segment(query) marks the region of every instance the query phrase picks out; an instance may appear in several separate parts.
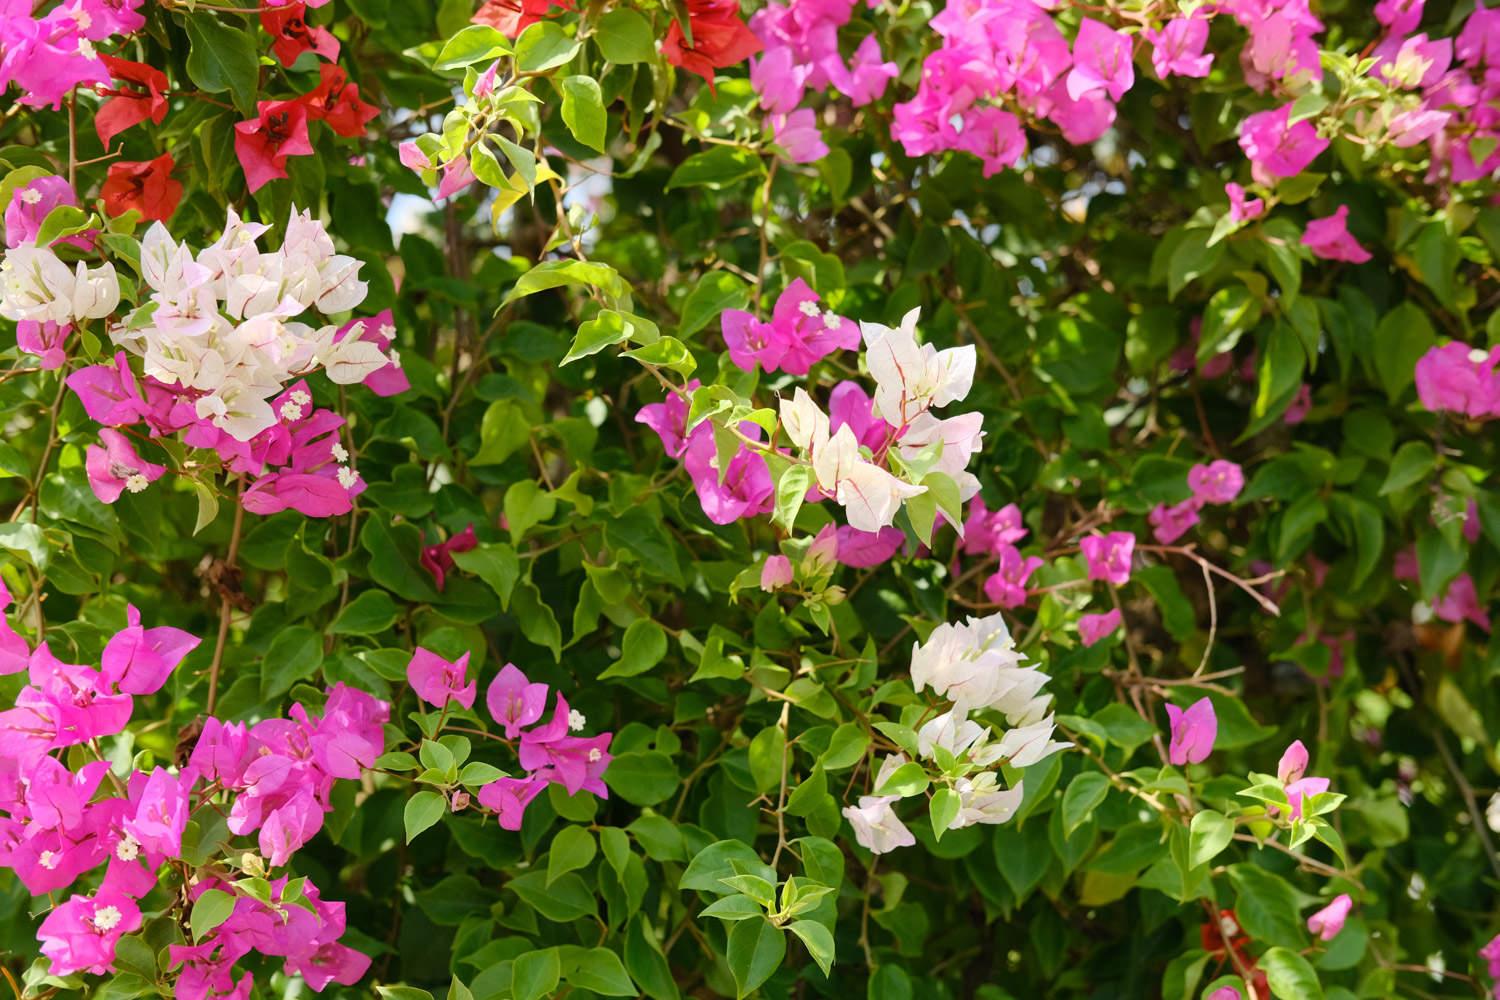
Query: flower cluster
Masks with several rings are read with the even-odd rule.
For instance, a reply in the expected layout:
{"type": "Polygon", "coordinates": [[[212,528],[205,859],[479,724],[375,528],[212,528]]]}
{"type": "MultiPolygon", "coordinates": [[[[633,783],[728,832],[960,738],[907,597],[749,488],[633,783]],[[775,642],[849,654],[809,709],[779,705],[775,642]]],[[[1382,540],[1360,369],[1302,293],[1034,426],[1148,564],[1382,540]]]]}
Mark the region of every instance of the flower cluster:
{"type": "Polygon", "coordinates": [[[358,86],[350,82],[348,75],[340,66],[326,63],[319,65],[320,82],[315,88],[294,99],[258,101],[256,117],[235,124],[235,152],[244,170],[249,190],[253,193],[272,180],[286,177],[289,157],[315,154],[308,128],[311,122],[322,121],[337,135],[347,138],[362,136],[369,122],[379,114],[378,109],[360,99],[358,86]]]}
{"type": "Polygon", "coordinates": [[[791,0],[785,5],[772,2],[753,16],[749,26],[764,46],[764,54],[751,65],[750,78],[776,139],[794,163],[818,161],[829,153],[818,129],[814,110],[800,105],[807,90],[818,92],[831,86],[858,108],[879,99],[898,70],[894,62],[883,61],[878,38],[872,34],[863,38],[847,64],[839,51],[839,30],[849,23],[857,0],[791,0]]]}
{"type": "MultiPolygon", "coordinates": [[[[938,769],[938,780],[954,805],[952,815],[943,818],[938,833],[979,823],[1004,824],[1021,804],[1024,791],[1022,780],[1007,788],[1000,787],[999,765],[1023,769],[1072,744],[1053,741],[1053,717],[1047,712],[1052,696],[1039,692],[1050,678],[1034,665],[1026,666],[999,614],[958,623],[943,623],[912,651],[911,680],[917,693],[929,688],[950,703],[940,714],[918,710],[923,720],[915,729],[912,749],[917,757],[938,769]],[[991,727],[972,716],[991,711],[1001,714],[1010,728],[996,741],[991,727]]],[[[903,768],[912,766],[901,753],[886,757],[875,780],[874,793],[843,809],[861,845],[878,854],[915,841],[891,806],[905,794],[898,779],[903,768]]]]}
{"type": "Polygon", "coordinates": [[[109,71],[95,46],[116,36],[133,34],[145,26],[145,16],[139,11],[146,0],[73,0],[53,6],[45,15],[36,16],[33,3],[9,3],[0,10],[0,92],[7,91],[13,82],[22,92],[19,102],[24,106],[60,108],[65,96],[76,87],[89,85],[106,86],[110,81],[109,71]]]}
{"type": "Polygon", "coordinates": [[[1244,477],[1239,464],[1219,458],[1212,462],[1193,466],[1188,472],[1188,484],[1192,494],[1185,500],[1173,505],[1162,503],[1157,505],[1148,516],[1156,540],[1164,545],[1173,543],[1199,522],[1199,514],[1206,506],[1232,503],[1244,488],[1244,477]]]}
{"type": "Polygon", "coordinates": [[[66,179],[50,175],[34,178],[16,188],[5,210],[5,252],[0,262],[0,317],[16,322],[18,346],[40,358],[44,368],[60,368],[66,360],[64,345],[75,324],[112,315],[120,303],[121,291],[118,275],[110,262],[91,267],[81,260],[69,265],[58,255],[59,248],[92,252],[96,233],[89,231],[56,238],[44,247],[37,244],[47,217],[58,207],[77,207],[78,198],[66,179]]]}
{"type": "MultiPolygon", "coordinates": [[[[44,642],[34,650],[6,624],[0,632],[0,668],[8,673],[26,669],[29,681],[0,720],[0,860],[35,897],[58,893],[103,866],[103,876],[91,891],[75,893],[50,910],[37,935],[53,976],[111,972],[118,940],[142,926],[141,899],[157,886],[157,871],[169,859],[200,867],[203,861],[188,861],[184,837],[191,816],[222,812],[221,798],[232,792],[227,828],[236,835],[259,830],[259,849],[273,865],[281,865],[322,826],[334,777],[358,778],[380,753],[388,706],[370,696],[336,684],[320,719],[294,705],[291,720],[269,719],[248,727],[207,719],[186,767],[132,772],[123,783],[99,755],[99,741],[121,733],[131,719],[136,698],[155,694],[200,640],[172,627],[144,628],[135,607],[129,607],[126,625],[104,645],[99,668],[62,662],[44,642]],[[70,770],[68,748],[87,748],[86,761],[70,770]]],[[[286,957],[288,973],[301,973],[317,991],[333,980],[351,984],[364,974],[368,958],[336,942],[343,931],[343,904],[320,902],[315,886],[305,885],[305,909],[244,896],[210,938],[173,952],[173,963],[187,963],[177,995],[194,998],[231,992],[233,963],[252,951],[286,957]]],[[[196,881],[195,896],[220,883],[216,874],[196,881]]],[[[0,596],[0,611],[11,602],[8,591],[0,596]]],[[[248,993],[249,976],[237,987],[248,993]]]]}
{"type": "MultiPolygon", "coordinates": [[[[549,690],[545,683],[533,682],[514,664],[505,664],[486,690],[485,703],[492,719],[501,727],[506,741],[514,741],[523,777],[502,776],[479,787],[478,802],[496,815],[502,829],[519,830],[527,807],[549,784],[560,784],[571,795],[583,790],[605,799],[609,791],[602,778],[611,760],[612,732],[587,737],[571,735],[585,728],[587,721],[581,712],[571,709],[560,691],[550,721],[536,725],[545,713],[549,690]]],[[[421,700],[446,712],[450,702],[471,710],[477,695],[477,681],[468,680],[469,653],[451,662],[426,649],[418,648],[408,665],[408,682],[421,700]]],[[[455,810],[468,798],[453,800],[455,810]]]]}
{"type": "Polygon", "coordinates": [[[1473,348],[1461,342],[1454,341],[1431,349],[1417,362],[1415,369],[1416,388],[1422,405],[1433,413],[1450,412],[1471,420],[1483,421],[1500,416],[1500,347],[1473,348]]]}

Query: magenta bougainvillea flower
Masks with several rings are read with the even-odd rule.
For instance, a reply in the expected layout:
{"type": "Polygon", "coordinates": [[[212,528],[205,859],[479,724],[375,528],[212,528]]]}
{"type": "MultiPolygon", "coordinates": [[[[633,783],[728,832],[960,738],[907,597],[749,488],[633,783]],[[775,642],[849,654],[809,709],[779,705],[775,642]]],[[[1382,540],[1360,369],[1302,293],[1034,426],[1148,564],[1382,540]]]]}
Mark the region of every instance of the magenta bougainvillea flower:
{"type": "Polygon", "coordinates": [[[1212,702],[1205,696],[1184,709],[1168,702],[1165,707],[1169,718],[1170,728],[1169,759],[1172,764],[1179,766],[1202,763],[1211,753],[1217,737],[1218,724],[1212,702]]]}
{"type": "Polygon", "coordinates": [[[1128,583],[1131,572],[1131,562],[1136,541],[1134,535],[1128,532],[1112,532],[1105,535],[1087,536],[1080,541],[1080,546],[1087,563],[1089,580],[1102,580],[1118,586],[1128,583]]]}

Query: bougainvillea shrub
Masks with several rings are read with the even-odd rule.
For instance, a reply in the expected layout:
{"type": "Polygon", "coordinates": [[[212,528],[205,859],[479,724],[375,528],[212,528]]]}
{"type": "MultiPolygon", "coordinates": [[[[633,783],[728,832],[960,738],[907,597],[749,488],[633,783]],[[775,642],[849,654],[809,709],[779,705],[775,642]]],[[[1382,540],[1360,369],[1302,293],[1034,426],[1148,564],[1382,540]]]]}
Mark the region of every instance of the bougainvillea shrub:
{"type": "Polygon", "coordinates": [[[1500,570],[1500,185],[1500,11],[1468,0],[960,0],[944,5],[842,0],[0,0],[0,880],[0,992],[19,997],[745,998],[1500,998],[1500,649],[1490,641],[1500,570]]]}

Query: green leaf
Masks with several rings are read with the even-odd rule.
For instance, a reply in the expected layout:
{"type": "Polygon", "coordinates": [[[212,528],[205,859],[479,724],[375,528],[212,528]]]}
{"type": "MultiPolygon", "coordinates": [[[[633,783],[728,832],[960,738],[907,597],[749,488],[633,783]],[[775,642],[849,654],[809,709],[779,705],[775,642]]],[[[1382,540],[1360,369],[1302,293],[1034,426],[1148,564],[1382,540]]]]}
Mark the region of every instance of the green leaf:
{"type": "Polygon", "coordinates": [[[655,936],[651,931],[644,915],[637,913],[631,917],[626,933],[624,952],[625,965],[630,975],[653,1000],[679,1000],[680,996],[670,967],[655,936]]]}
{"type": "Polygon", "coordinates": [[[786,765],[786,748],[785,735],[778,725],[769,725],[759,731],[751,741],[748,750],[748,761],[753,784],[757,793],[764,794],[780,784],[786,765]]]}
{"type": "Polygon", "coordinates": [[[554,995],[561,978],[561,963],[558,948],[548,948],[523,954],[514,959],[511,990],[514,1000],[535,1000],[554,995]]]}
{"type": "Polygon", "coordinates": [[[562,66],[572,60],[580,46],[578,42],[568,36],[562,27],[553,21],[544,20],[531,25],[522,32],[515,42],[514,55],[517,69],[529,73],[539,73],[562,66]]]}
{"type": "Polygon", "coordinates": [[[1324,992],[1313,967],[1301,954],[1286,947],[1271,947],[1260,958],[1258,966],[1265,976],[1273,996],[1287,1000],[1323,1000],[1324,992]]]}
{"type": "Polygon", "coordinates": [[[697,363],[690,350],[680,341],[672,337],[662,337],[648,345],[623,352],[624,356],[655,366],[667,368],[686,378],[696,370],[697,363]]]}
{"type": "Polygon", "coordinates": [[[625,801],[638,806],[652,806],[664,801],[678,790],[681,778],[671,757],[659,751],[632,751],[615,756],[606,770],[605,783],[625,801]]]}
{"type": "Polygon", "coordinates": [[[922,764],[910,760],[896,769],[881,786],[874,790],[875,796],[893,795],[901,797],[908,797],[923,793],[929,786],[929,779],[926,771],[922,764]]]}
{"type": "Polygon", "coordinates": [[[550,492],[546,491],[533,480],[527,479],[515,482],[507,489],[504,499],[504,510],[512,540],[516,543],[523,539],[531,528],[552,518],[556,512],[557,502],[550,492]]]}
{"type": "Polygon", "coordinates": [[[1379,492],[1382,496],[1410,488],[1429,478],[1436,464],[1436,456],[1432,447],[1424,441],[1408,441],[1400,446],[1392,458],[1389,470],[1379,492]]]}
{"type": "Polygon", "coordinates": [[[602,93],[598,82],[590,76],[575,75],[564,78],[561,84],[563,96],[562,117],[574,138],[583,145],[600,152],[604,151],[607,120],[602,93]]]}
{"type": "Polygon", "coordinates": [[[797,516],[814,481],[814,471],[809,465],[792,465],[783,472],[776,485],[776,496],[773,520],[789,530],[793,528],[797,516]]]}
{"type": "Polygon", "coordinates": [[[602,996],[638,996],[637,991],[619,957],[611,950],[603,947],[585,948],[574,946],[564,946],[561,950],[563,979],[572,985],[602,996]]]}
{"type": "Polygon", "coordinates": [[[600,352],[605,348],[628,341],[636,329],[626,315],[614,310],[605,309],[592,319],[581,324],[569,350],[560,363],[565,365],[600,352]]]}
{"type": "Polygon", "coordinates": [[[759,176],[763,170],[761,160],[755,154],[735,146],[716,145],[706,151],[690,156],[675,169],[666,186],[666,191],[687,187],[705,187],[711,190],[723,190],[749,178],[759,176]]]}
{"type": "Polygon", "coordinates": [[[323,636],[306,626],[297,625],[284,628],[278,633],[265,654],[262,664],[261,693],[264,699],[274,698],[290,690],[294,683],[311,678],[321,666],[324,658],[323,636]]]}
{"type": "Polygon", "coordinates": [[[187,75],[198,88],[209,93],[231,92],[235,107],[246,116],[254,117],[260,70],[257,43],[248,31],[232,27],[215,15],[188,16],[186,25],[190,45],[186,63],[187,75]]]}
{"type": "Polygon", "coordinates": [[[471,24],[459,31],[445,42],[433,64],[434,70],[445,71],[463,68],[481,62],[489,62],[512,51],[510,41],[499,31],[489,25],[471,24]]]}
{"type": "Polygon", "coordinates": [[[950,827],[952,823],[958,816],[961,804],[961,798],[958,792],[947,786],[935,791],[929,802],[929,814],[935,839],[941,840],[942,836],[950,827]]]}
{"type": "Polygon", "coordinates": [[[651,62],[656,56],[654,33],[649,22],[637,11],[625,8],[617,8],[606,13],[599,20],[593,37],[607,61],[618,64],[629,64],[651,62]]]}
{"type": "Polygon", "coordinates": [[[784,932],[765,919],[755,921],[743,921],[735,924],[729,934],[726,958],[737,987],[737,998],[744,998],[765,982],[780,966],[785,956],[786,946],[784,932]]]}
{"type": "Polygon", "coordinates": [[[190,917],[190,930],[195,941],[201,941],[209,933],[229,919],[235,906],[235,895],[218,889],[208,889],[202,893],[194,903],[190,917]]]}
{"type": "Polygon", "coordinates": [[[594,836],[587,828],[579,826],[564,826],[554,838],[549,851],[547,870],[547,882],[549,886],[561,875],[584,868],[593,860],[597,852],[597,846],[594,836]]]}
{"type": "Polygon", "coordinates": [[[398,609],[387,592],[373,588],[362,593],[342,609],[329,630],[334,634],[355,635],[371,635],[384,631],[394,623],[398,616],[398,609]]]}
{"type": "Polygon", "coordinates": [[[466,572],[474,573],[490,587],[500,599],[501,609],[508,609],[513,591],[520,574],[519,558],[512,546],[501,544],[486,544],[467,552],[453,553],[455,564],[466,572]]]}
{"type": "Polygon", "coordinates": [[[1255,940],[1290,948],[1299,948],[1305,943],[1296,893],[1285,880],[1254,864],[1242,863],[1229,867],[1230,879],[1236,890],[1235,913],[1245,931],[1255,940]]]}
{"type": "Polygon", "coordinates": [[[803,943],[826,977],[830,972],[835,956],[835,943],[832,933],[824,924],[810,920],[799,920],[791,923],[789,928],[803,943]]]}
{"type": "Polygon", "coordinates": [[[1215,292],[1204,311],[1201,335],[1197,350],[1197,359],[1201,363],[1224,351],[1232,349],[1243,333],[1254,328],[1261,315],[1260,300],[1245,285],[1232,285],[1215,292]]]}
{"type": "Polygon", "coordinates": [[[1411,302],[1404,302],[1381,318],[1370,340],[1367,355],[1377,376],[1392,403],[1413,383],[1416,362],[1435,344],[1436,337],[1430,321],[1423,310],[1411,302]]]}
{"type": "Polygon", "coordinates": [[[864,727],[852,722],[839,726],[830,738],[829,743],[819,762],[826,771],[835,771],[851,767],[864,757],[870,744],[870,738],[864,727]]]}
{"type": "Polygon", "coordinates": [[[727,309],[743,309],[749,299],[749,286],[735,274],[724,270],[712,270],[701,276],[683,304],[677,337],[685,340],[718,318],[727,309]]]}
{"type": "Polygon", "coordinates": [[[1064,794],[1061,807],[1064,833],[1069,836],[1087,821],[1094,811],[1104,800],[1109,790],[1109,780],[1104,774],[1094,771],[1085,771],[1078,774],[1069,785],[1064,794]]]}
{"type": "MultiPolygon", "coordinates": [[[[592,287],[615,299],[628,295],[629,288],[614,268],[597,262],[574,260],[541,262],[521,276],[502,302],[505,305],[538,292],[559,287],[592,287]]],[[[543,22],[531,27],[536,28],[551,22],[543,22]]]]}
{"type": "Polygon", "coordinates": [[[717,900],[699,912],[699,917],[712,917],[729,922],[733,922],[755,918],[764,918],[766,914],[765,906],[748,896],[741,893],[736,893],[717,900]]]}
{"type": "Polygon", "coordinates": [[[79,233],[89,226],[90,214],[73,205],[60,204],[53,208],[46,216],[32,241],[33,246],[47,247],[59,238],[79,233]]]}
{"type": "Polygon", "coordinates": [[[1234,832],[1234,822],[1221,813],[1211,810],[1204,810],[1194,814],[1190,827],[1190,848],[1189,855],[1190,863],[1195,867],[1206,863],[1219,854],[1232,840],[1234,832]]]}
{"type": "Polygon", "coordinates": [[[411,843],[417,836],[437,823],[448,810],[448,803],[444,796],[436,792],[425,790],[416,793],[407,801],[403,813],[403,820],[407,843],[411,843]]]}
{"type": "Polygon", "coordinates": [[[622,642],[620,659],[599,675],[601,679],[612,677],[632,677],[648,672],[665,658],[668,644],[665,629],[647,617],[632,622],[625,632],[622,642]]]}
{"type": "Polygon", "coordinates": [[[481,421],[480,432],[480,448],[469,461],[470,466],[483,466],[503,463],[507,458],[526,444],[530,438],[531,426],[520,405],[513,399],[502,399],[494,402],[487,408],[481,421]]]}

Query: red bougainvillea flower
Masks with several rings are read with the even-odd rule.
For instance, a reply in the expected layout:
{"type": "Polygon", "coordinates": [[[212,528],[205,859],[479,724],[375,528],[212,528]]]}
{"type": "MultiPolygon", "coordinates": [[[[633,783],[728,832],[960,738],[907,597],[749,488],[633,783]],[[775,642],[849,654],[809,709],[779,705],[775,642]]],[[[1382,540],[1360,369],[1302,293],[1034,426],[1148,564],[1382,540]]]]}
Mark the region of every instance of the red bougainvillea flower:
{"type": "Polygon", "coordinates": [[[260,15],[262,27],[273,39],[272,50],[284,66],[290,67],[302,53],[311,51],[323,58],[332,61],[337,59],[341,47],[336,38],[324,28],[308,25],[306,21],[306,3],[298,2],[280,7],[262,9],[260,15]]]}
{"type": "Polygon", "coordinates": [[[164,93],[168,86],[168,78],[163,72],[149,65],[117,58],[109,55],[101,55],[113,83],[134,85],[129,88],[98,88],[99,93],[110,98],[101,107],[95,117],[95,128],[104,147],[108,149],[114,136],[149,118],[153,123],[161,124],[169,107],[164,93]]]}
{"type": "Polygon", "coordinates": [[[340,137],[356,137],[362,135],[368,122],[379,114],[378,109],[360,99],[357,85],[350,83],[346,72],[336,65],[322,64],[319,68],[321,81],[318,87],[298,99],[306,107],[308,117],[314,120],[324,120],[340,137]]]}
{"type": "Polygon", "coordinates": [[[686,0],[692,39],[690,44],[680,23],[674,20],[663,43],[662,51],[668,62],[680,68],[701,76],[713,87],[714,70],[738,64],[762,50],[763,45],[740,18],[738,0],[686,0]]]}
{"type": "Polygon", "coordinates": [[[570,11],[576,9],[573,0],[486,0],[472,18],[473,23],[491,26],[508,37],[514,38],[532,24],[554,15],[552,8],[570,11]]]}
{"type": "Polygon", "coordinates": [[[139,162],[118,162],[111,165],[101,191],[107,211],[113,216],[119,216],[132,209],[138,210],[144,220],[167,221],[172,217],[182,197],[183,185],[170,177],[176,163],[168,152],[152,160],[139,162]]]}
{"type": "Polygon", "coordinates": [[[263,101],[258,103],[258,117],[236,124],[235,150],[245,172],[250,192],[254,192],[271,180],[288,177],[285,166],[288,158],[294,155],[310,155],[314,152],[307,130],[308,109],[300,99],[292,101],[263,101]]]}

